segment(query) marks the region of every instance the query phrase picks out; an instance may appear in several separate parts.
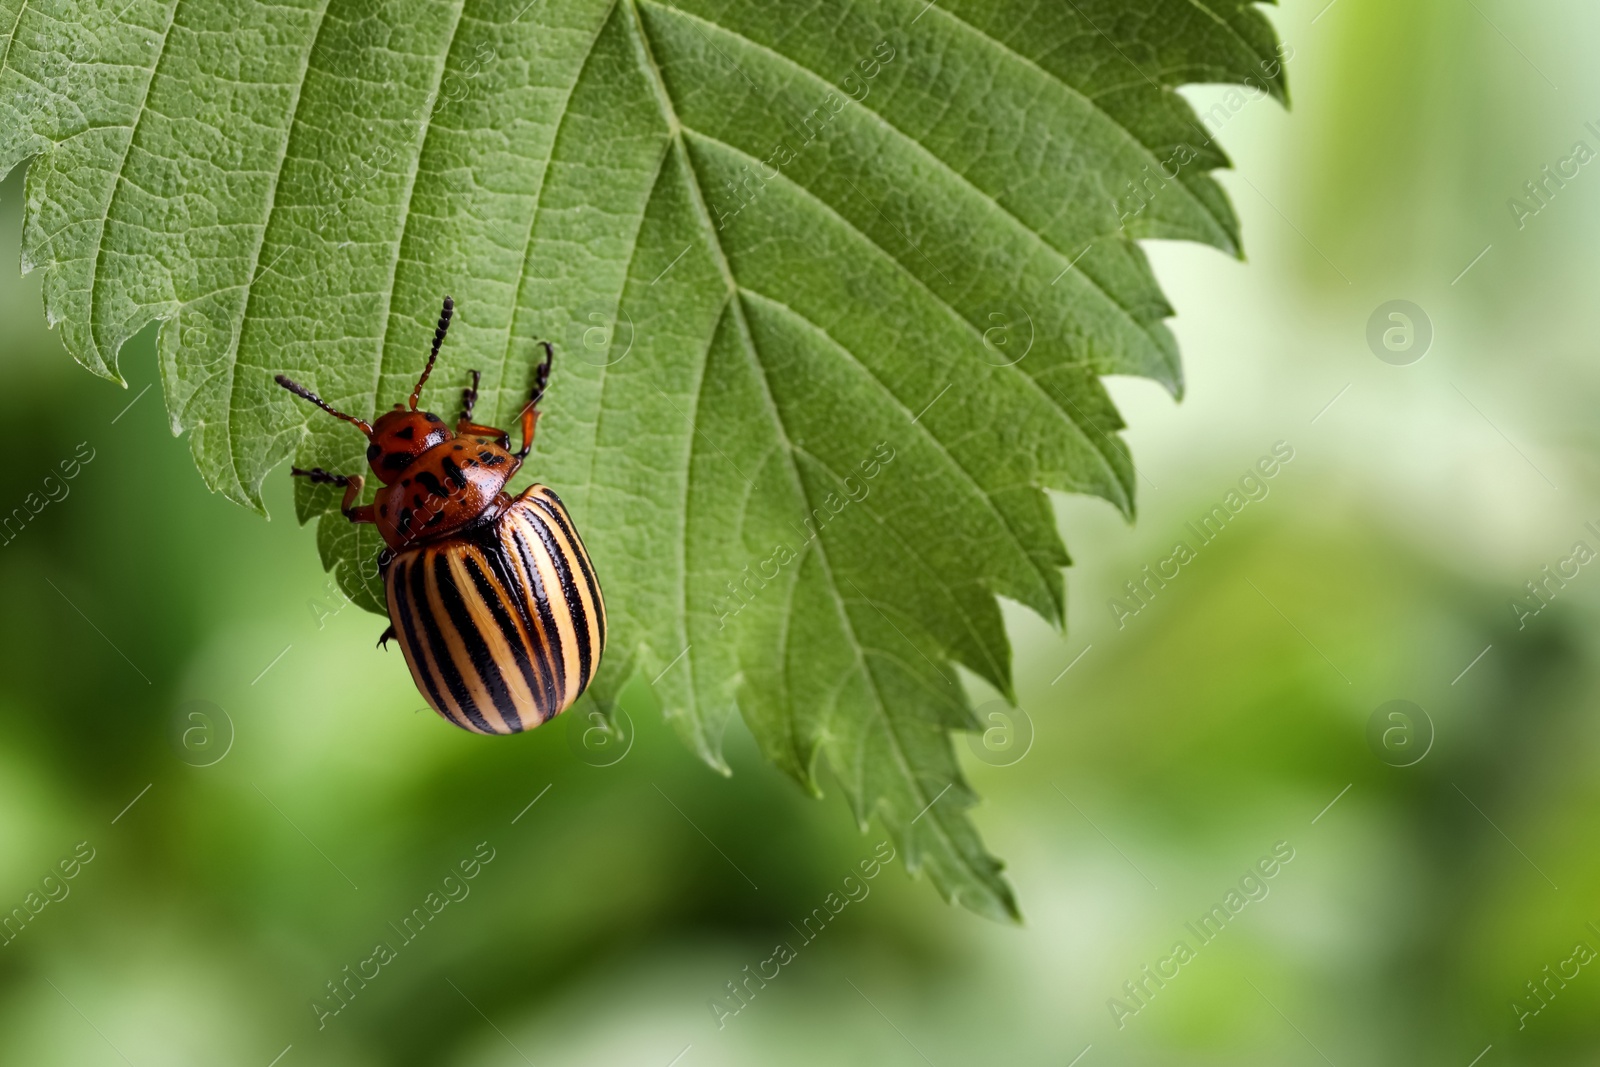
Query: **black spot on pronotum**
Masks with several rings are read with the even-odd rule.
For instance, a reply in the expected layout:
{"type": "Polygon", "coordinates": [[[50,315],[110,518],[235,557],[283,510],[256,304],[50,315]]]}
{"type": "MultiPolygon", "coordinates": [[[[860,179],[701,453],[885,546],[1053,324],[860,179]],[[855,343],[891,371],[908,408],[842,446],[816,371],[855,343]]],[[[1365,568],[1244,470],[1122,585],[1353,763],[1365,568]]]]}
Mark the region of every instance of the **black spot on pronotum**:
{"type": "Polygon", "coordinates": [[[396,437],[407,440],[411,440],[414,436],[414,426],[408,425],[394,433],[396,437]]]}
{"type": "Polygon", "coordinates": [[[417,482],[433,495],[443,498],[449,496],[448,492],[432,472],[423,471],[416,475],[417,482]]]}

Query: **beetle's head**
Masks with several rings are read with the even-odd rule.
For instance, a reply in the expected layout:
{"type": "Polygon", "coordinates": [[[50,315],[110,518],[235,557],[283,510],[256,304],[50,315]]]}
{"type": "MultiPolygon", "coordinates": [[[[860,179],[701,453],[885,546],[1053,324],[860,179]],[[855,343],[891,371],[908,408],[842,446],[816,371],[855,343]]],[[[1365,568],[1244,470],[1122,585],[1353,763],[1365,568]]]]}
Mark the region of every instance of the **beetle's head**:
{"type": "Polygon", "coordinates": [[[385,484],[392,484],[400,480],[404,472],[423,452],[455,436],[439,417],[433,413],[407,409],[398,403],[393,409],[380,416],[372,426],[366,456],[375,475],[385,484]]]}
{"type": "Polygon", "coordinates": [[[310,390],[281,374],[275,377],[278,384],[338,418],[352,423],[370,439],[366,455],[373,472],[386,485],[395,484],[420,454],[455,436],[437,415],[418,410],[420,393],[433,368],[453,313],[453,300],[446,295],[426,365],[409,398],[409,406],[398,404],[371,424],[362,419],[336,410],[310,390]]]}

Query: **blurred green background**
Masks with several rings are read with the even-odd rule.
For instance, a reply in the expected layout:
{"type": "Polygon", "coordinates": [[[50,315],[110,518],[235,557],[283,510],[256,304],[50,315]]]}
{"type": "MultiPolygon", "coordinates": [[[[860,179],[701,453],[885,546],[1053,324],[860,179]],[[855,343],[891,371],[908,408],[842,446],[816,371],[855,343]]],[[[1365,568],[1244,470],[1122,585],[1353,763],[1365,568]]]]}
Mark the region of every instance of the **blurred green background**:
{"type": "MultiPolygon", "coordinates": [[[[286,473],[269,484],[270,523],[207,494],[161,408],[150,332],[124,352],[127,393],[76,369],[42,320],[38,277],[0,276],[0,396],[19,441],[0,487],[0,511],[62,492],[0,552],[0,910],[58,895],[0,948],[0,1062],[23,1064],[639,1064],[1441,1064],[1589,1064],[1599,1056],[1600,848],[1599,565],[1586,566],[1522,627],[1510,602],[1582,542],[1600,551],[1596,420],[1600,167],[1586,166],[1520,229],[1506,202],[1581,141],[1600,150],[1600,72],[1589,57],[1600,13],[1576,0],[1522,6],[1507,0],[1291,0],[1272,15],[1290,49],[1291,115],[1263,98],[1216,110],[1224,89],[1189,90],[1239,168],[1222,176],[1244,220],[1249,264],[1178,244],[1149,248],[1174,307],[1190,385],[1179,406],[1148,382],[1112,382],[1142,474],[1138,525],[1085,498],[1057,501],[1073,557],[1067,634],[1009,610],[1028,746],[998,726],[966,765],[985,802],[976,818],[1018,888],[1026,925],[1002,928],[945,905],[894,861],[810,943],[796,929],[884,839],[857,834],[839,797],[809,801],[733,731],[728,780],[700,765],[663,725],[642,686],[625,703],[637,731],[625,756],[607,767],[560,722],[521,738],[484,742],[423,710],[397,652],[372,649],[383,623],[330,595],[309,530],[295,527],[286,473]],[[1391,366],[1368,350],[1368,318],[1395,298],[1421,306],[1434,336],[1421,362],[1391,366]],[[1281,440],[1295,455],[1210,545],[1186,529],[1281,440]],[[1274,848],[1294,854],[1209,944],[1188,930],[1274,848]],[[1107,604],[1182,539],[1198,552],[1136,615],[1119,619],[1107,604]],[[381,941],[403,947],[320,1026],[317,1008],[381,941]],[[728,993],[783,940],[799,951],[742,1009],[728,993]],[[1397,698],[1424,709],[1386,748],[1368,741],[1374,711],[1397,698]],[[458,894],[404,945],[396,927],[443,886],[458,894]],[[1146,976],[1183,940],[1194,955],[1160,986],[1146,976]],[[93,453],[71,481],[45,482],[63,460],[93,453]],[[470,882],[443,882],[461,861],[487,856],[470,882]]],[[[16,262],[21,171],[0,187],[0,252],[16,262]]]]}

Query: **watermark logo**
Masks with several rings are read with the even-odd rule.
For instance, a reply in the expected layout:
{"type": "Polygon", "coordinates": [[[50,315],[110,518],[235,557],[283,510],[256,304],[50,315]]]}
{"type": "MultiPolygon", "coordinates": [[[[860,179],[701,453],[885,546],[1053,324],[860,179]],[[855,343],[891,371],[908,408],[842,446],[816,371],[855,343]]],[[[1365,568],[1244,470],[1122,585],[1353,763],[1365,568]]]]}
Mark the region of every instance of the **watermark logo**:
{"type": "Polygon", "coordinates": [[[792,919],[789,924],[798,936],[793,940],[785,939],[775,945],[770,955],[754,965],[746,964],[738,974],[724,984],[724,991],[706,1002],[718,1030],[725,1029],[729,1019],[743,1012],[768,984],[778,979],[786,966],[797,958],[800,952],[820,935],[850,904],[863,902],[871,894],[871,883],[897,856],[896,850],[887,839],[878,843],[872,855],[862,859],[810,913],[801,918],[797,925],[792,919]]]}
{"type": "Polygon", "coordinates": [[[1002,767],[1014,765],[1022,760],[1028,753],[1034,740],[1034,726],[1030,717],[1023,709],[1013,707],[1005,700],[998,699],[987,702],[976,709],[976,716],[981,726],[981,732],[967,733],[967,746],[978,760],[991,766],[1002,767]]]}
{"type": "Polygon", "coordinates": [[[0,514],[0,545],[8,544],[19,536],[23,529],[49,505],[65,500],[71,491],[70,483],[96,456],[96,452],[86,440],[78,445],[73,456],[58,462],[59,477],[53,472],[44,476],[37,491],[30,491],[19,505],[13,508],[9,514],[0,514]]]}
{"type": "Polygon", "coordinates": [[[63,901],[71,894],[70,883],[96,855],[96,849],[87,841],[81,841],[74,848],[73,853],[62,859],[30,889],[20,903],[5,914],[0,914],[0,946],[8,945],[51,904],[63,901]]]}
{"type": "Polygon", "coordinates": [[[1376,308],[1367,322],[1366,337],[1369,348],[1383,362],[1396,366],[1407,366],[1420,361],[1430,350],[1434,335],[1431,319],[1420,306],[1408,300],[1392,300],[1376,308]]]}
{"type": "Polygon", "coordinates": [[[1035,337],[1034,325],[1028,312],[1021,307],[1007,304],[985,309],[979,321],[982,327],[982,356],[985,362],[993,366],[1011,366],[1021,361],[1031,350],[1035,337]]]}
{"type": "Polygon", "coordinates": [[[1107,998],[1107,1008],[1118,1029],[1124,1029],[1129,1019],[1141,1013],[1167,984],[1178,976],[1183,967],[1197,958],[1199,950],[1218,938],[1248,905],[1266,900],[1270,893],[1270,882],[1296,857],[1296,850],[1286,841],[1280,840],[1232,885],[1227,892],[1196,920],[1184,923],[1185,936],[1174,941],[1168,954],[1158,959],[1154,966],[1145,963],[1135,977],[1124,982],[1119,996],[1107,998]]]}
{"type": "Polygon", "coordinates": [[[377,979],[385,967],[398,959],[399,953],[429,927],[451,903],[461,903],[471,894],[471,883],[496,856],[496,850],[485,840],[477,845],[472,856],[464,858],[431,886],[426,896],[396,923],[392,919],[370,953],[353,965],[346,964],[337,975],[325,982],[326,997],[320,992],[308,1002],[318,1021],[318,1030],[324,1029],[330,1019],[342,1013],[366,987],[368,983],[377,979]]]}
{"type": "Polygon", "coordinates": [[[1434,726],[1426,711],[1418,705],[1408,700],[1396,699],[1380,705],[1369,718],[1365,732],[1368,745],[1379,760],[1392,767],[1401,768],[1415,765],[1428,755],[1435,738],[1434,726]]]}
{"type": "Polygon", "coordinates": [[[1271,452],[1260,457],[1254,466],[1245,470],[1236,485],[1197,520],[1185,524],[1185,532],[1192,537],[1194,544],[1187,540],[1178,540],[1168,555],[1153,565],[1147,564],[1136,578],[1124,582],[1125,599],[1121,595],[1108,598],[1107,605],[1119,630],[1124,629],[1129,619],[1141,613],[1169,583],[1179,577],[1182,569],[1198,557],[1198,550],[1210,544],[1249,504],[1264,501],[1270,494],[1270,481],[1295,458],[1294,447],[1281,439],[1273,445],[1271,452]]]}
{"type": "Polygon", "coordinates": [[[614,301],[601,299],[591,302],[577,311],[572,329],[574,337],[569,349],[590,365],[604,367],[618,363],[630,353],[634,339],[634,324],[628,312],[617,306],[614,301]]]}
{"type": "MultiPolygon", "coordinates": [[[[1511,1009],[1518,1022],[1518,1030],[1526,1029],[1528,1021],[1542,1012],[1572,980],[1576,979],[1583,968],[1600,957],[1588,940],[1577,940],[1568,956],[1553,965],[1545,964],[1538,979],[1526,981],[1527,997],[1511,999],[1511,1009]]],[[[1600,932],[1600,928],[1592,922],[1587,924],[1589,932],[1600,932]]]]}
{"type": "Polygon", "coordinates": [[[229,714],[217,704],[203,700],[191,700],[180,704],[169,722],[168,739],[174,753],[179,759],[193,767],[209,767],[219,762],[230,752],[235,736],[235,729],[229,714]]]}
{"type": "Polygon", "coordinates": [[[576,708],[568,712],[567,740],[569,748],[580,761],[595,767],[609,767],[619,762],[630,752],[635,736],[633,721],[621,704],[613,706],[609,715],[588,702],[581,710],[576,708]]]}
{"type": "MultiPolygon", "coordinates": [[[[1598,157],[1596,151],[1587,141],[1580,138],[1575,141],[1567,155],[1557,159],[1556,163],[1544,165],[1538,174],[1523,184],[1520,195],[1508,198],[1507,207],[1519,231],[1526,229],[1528,222],[1552,205],[1569,183],[1579,178],[1584,168],[1598,157]]],[[[1600,127],[1591,122],[1586,124],[1586,131],[1600,138],[1600,127]]]]}
{"type": "MultiPolygon", "coordinates": [[[[1527,596],[1510,599],[1510,607],[1518,622],[1518,630],[1526,629],[1529,621],[1539,615],[1580,574],[1581,568],[1598,558],[1595,550],[1582,540],[1576,540],[1568,555],[1542,567],[1538,575],[1524,584],[1527,596]]],[[[1600,526],[1590,521],[1583,529],[1600,539],[1600,526]]]]}

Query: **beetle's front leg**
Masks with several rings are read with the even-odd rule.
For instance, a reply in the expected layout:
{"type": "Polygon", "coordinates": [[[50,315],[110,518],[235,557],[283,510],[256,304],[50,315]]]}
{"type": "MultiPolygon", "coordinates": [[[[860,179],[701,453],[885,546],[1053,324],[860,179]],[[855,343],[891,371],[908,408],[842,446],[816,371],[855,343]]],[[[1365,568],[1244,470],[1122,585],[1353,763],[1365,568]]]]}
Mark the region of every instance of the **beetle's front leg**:
{"type": "Polygon", "coordinates": [[[522,447],[514,456],[519,462],[526,459],[531,450],[537,420],[540,413],[536,408],[547,387],[553,361],[553,348],[549,342],[538,342],[545,349],[545,358],[535,372],[535,382],[528,401],[521,413],[520,419],[522,436],[522,447]]]}
{"type": "Polygon", "coordinates": [[[471,377],[471,385],[463,389],[462,398],[462,412],[457,425],[470,424],[478,395],[478,388],[481,378],[480,372],[472,369],[469,373],[471,377]]]}
{"type": "Polygon", "coordinates": [[[472,422],[472,416],[478,396],[478,388],[480,381],[480,372],[474,370],[470,372],[472,384],[463,391],[463,409],[454,431],[459,435],[491,439],[501,448],[509,450],[509,433],[502,429],[472,422]]]}
{"type": "Polygon", "coordinates": [[[320,468],[307,469],[291,468],[291,476],[307,477],[313,484],[327,484],[343,486],[345,490],[340,510],[352,523],[376,523],[376,517],[373,505],[352,506],[359,497],[364,486],[364,478],[358,475],[348,476],[333,474],[320,468]]]}

